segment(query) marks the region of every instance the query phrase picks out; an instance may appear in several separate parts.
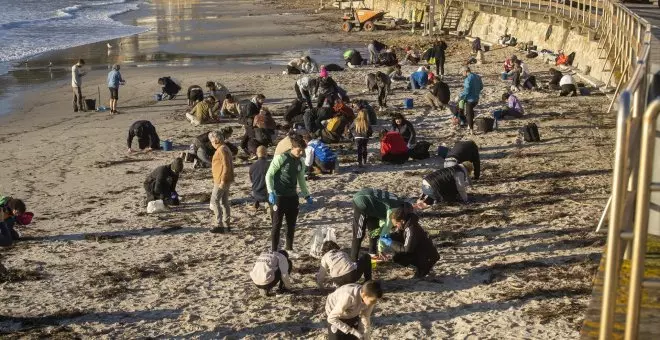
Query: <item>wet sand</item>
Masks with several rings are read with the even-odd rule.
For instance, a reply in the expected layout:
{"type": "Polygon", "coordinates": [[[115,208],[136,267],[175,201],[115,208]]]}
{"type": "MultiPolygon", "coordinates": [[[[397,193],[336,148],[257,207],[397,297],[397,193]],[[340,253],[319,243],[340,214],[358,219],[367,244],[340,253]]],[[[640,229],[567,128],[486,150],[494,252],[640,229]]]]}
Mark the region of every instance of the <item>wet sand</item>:
{"type": "MultiPolygon", "coordinates": [[[[142,181],[158,165],[167,164],[201,132],[225,126],[235,127],[231,141],[236,143],[243,131],[235,120],[194,128],[184,119],[185,100],[154,102],[155,79],[167,72],[187,86],[217,79],[242,98],[264,92],[267,106],[279,113],[293,99],[295,76],[282,76],[280,67],[267,63],[205,64],[183,58],[167,67],[122,67],[128,85],[120,89],[120,115],[71,112],[68,81],[53,82],[28,92],[29,97],[12,114],[0,118],[0,151],[3,166],[0,170],[0,192],[22,197],[36,216],[34,224],[21,230],[26,238],[11,248],[0,250],[3,264],[12,271],[0,281],[0,330],[5,337],[120,338],[166,337],[248,339],[325,338],[324,294],[316,290],[314,276],[319,262],[306,255],[314,229],[322,225],[335,227],[342,247],[350,246],[351,195],[364,186],[384,188],[410,198],[418,195],[422,176],[443,164],[437,157],[398,166],[374,164],[358,170],[351,146],[341,151],[341,173],[308,182],[316,205],[302,208],[296,233],[295,250],[304,256],[294,262],[294,294],[263,299],[254,288],[248,274],[257,255],[269,246],[270,222],[264,211],[254,212],[246,204],[250,188],[246,163],[236,163],[237,178],[231,193],[233,234],[211,235],[212,214],[207,207],[212,186],[209,170],[192,170],[188,163],[177,186],[184,204],[168,213],[148,216],[144,211],[142,181]],[[162,139],[172,138],[175,151],[126,154],[126,128],[138,118],[153,121],[162,139]]],[[[386,297],[375,310],[373,338],[432,339],[577,339],[604,237],[592,232],[609,193],[614,124],[611,117],[601,115],[609,102],[602,96],[563,98],[525,91],[519,95],[528,114],[522,119],[504,121],[496,132],[469,138],[449,125],[447,112],[433,112],[424,104],[423,91],[409,92],[398,82],[390,99],[390,113],[403,112],[416,126],[420,139],[431,142],[433,151],[441,142],[451,146],[457,140],[473,139],[480,147],[483,178],[468,190],[472,204],[440,206],[422,213],[422,226],[430,233],[442,256],[428,279],[411,281],[412,271],[392,264],[379,264],[374,275],[385,282],[386,297]],[[517,145],[515,141],[520,125],[535,121],[539,126],[543,143],[517,145]],[[415,100],[415,109],[403,110],[401,101],[409,97],[415,100]]],[[[478,111],[483,114],[499,106],[499,98],[506,85],[499,78],[501,60],[513,50],[497,49],[485,55],[490,63],[473,67],[484,78],[485,88],[478,111]]],[[[451,49],[446,70],[453,99],[463,82],[456,74],[469,49],[468,42],[448,39],[451,49]]],[[[376,94],[364,93],[364,77],[373,67],[330,74],[354,97],[376,101],[376,94]]],[[[332,44],[361,46],[375,36],[404,44],[408,33],[389,33],[338,35],[332,44]]],[[[99,86],[106,99],[105,70],[94,70],[85,77],[85,94],[93,94],[99,86]]],[[[532,59],[529,67],[543,81],[548,66],[532,59]]],[[[321,42],[334,25],[327,18],[316,38],[321,42]]],[[[381,114],[378,129],[389,127],[389,117],[381,114]]],[[[377,152],[378,143],[371,139],[369,152],[377,152]]],[[[304,49],[294,44],[289,50],[304,49]]],[[[405,73],[416,67],[404,66],[405,73]]]]}

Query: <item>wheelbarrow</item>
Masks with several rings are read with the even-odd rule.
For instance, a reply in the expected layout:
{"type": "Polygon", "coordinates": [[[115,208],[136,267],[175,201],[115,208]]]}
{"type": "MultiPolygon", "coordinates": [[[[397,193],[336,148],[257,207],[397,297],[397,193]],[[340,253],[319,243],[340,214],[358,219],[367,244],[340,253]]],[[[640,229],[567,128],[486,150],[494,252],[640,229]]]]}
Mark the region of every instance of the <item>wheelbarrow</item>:
{"type": "Polygon", "coordinates": [[[383,28],[387,27],[392,28],[396,26],[395,20],[385,20],[384,17],[387,12],[382,10],[378,11],[369,9],[361,8],[363,9],[353,9],[351,12],[345,13],[343,17],[342,30],[349,33],[353,28],[360,27],[358,28],[369,32],[373,31],[379,27],[383,28]]]}

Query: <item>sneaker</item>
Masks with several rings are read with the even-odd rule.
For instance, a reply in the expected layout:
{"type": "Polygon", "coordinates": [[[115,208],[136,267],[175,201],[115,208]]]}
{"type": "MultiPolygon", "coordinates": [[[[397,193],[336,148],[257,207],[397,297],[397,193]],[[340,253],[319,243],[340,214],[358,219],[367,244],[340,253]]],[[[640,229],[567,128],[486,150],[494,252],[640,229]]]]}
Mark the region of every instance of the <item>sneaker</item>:
{"type": "Polygon", "coordinates": [[[211,233],[215,233],[224,234],[225,232],[225,227],[215,227],[210,230],[211,233]]]}
{"type": "Polygon", "coordinates": [[[297,253],[292,250],[288,249],[286,249],[286,251],[290,259],[298,259],[300,257],[298,253],[297,253]]]}
{"type": "Polygon", "coordinates": [[[198,159],[195,159],[193,162],[193,169],[196,169],[200,167],[200,164],[198,159]]]}

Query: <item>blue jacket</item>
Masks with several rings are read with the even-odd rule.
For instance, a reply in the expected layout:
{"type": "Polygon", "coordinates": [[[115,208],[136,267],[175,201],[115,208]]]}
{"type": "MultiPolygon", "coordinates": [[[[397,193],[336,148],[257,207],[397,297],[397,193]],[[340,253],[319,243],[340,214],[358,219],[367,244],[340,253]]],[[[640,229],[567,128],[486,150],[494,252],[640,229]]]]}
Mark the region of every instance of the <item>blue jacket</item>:
{"type": "Polygon", "coordinates": [[[116,70],[113,70],[109,72],[107,80],[108,82],[108,87],[111,88],[118,88],[120,84],[121,81],[123,81],[120,72],[116,70]]]}
{"type": "Polygon", "coordinates": [[[418,71],[411,74],[411,78],[415,81],[414,82],[420,86],[426,86],[428,82],[428,75],[426,72],[422,71],[418,71]]]}
{"type": "Polygon", "coordinates": [[[473,73],[469,73],[467,77],[465,78],[464,83],[464,87],[463,91],[460,96],[460,99],[464,99],[467,102],[476,102],[480,99],[480,94],[483,88],[483,84],[480,76],[473,73]]]}
{"type": "Polygon", "coordinates": [[[309,143],[309,146],[313,148],[314,156],[318,158],[321,162],[326,163],[332,162],[336,161],[336,155],[328,145],[319,140],[314,140],[309,143]]]}

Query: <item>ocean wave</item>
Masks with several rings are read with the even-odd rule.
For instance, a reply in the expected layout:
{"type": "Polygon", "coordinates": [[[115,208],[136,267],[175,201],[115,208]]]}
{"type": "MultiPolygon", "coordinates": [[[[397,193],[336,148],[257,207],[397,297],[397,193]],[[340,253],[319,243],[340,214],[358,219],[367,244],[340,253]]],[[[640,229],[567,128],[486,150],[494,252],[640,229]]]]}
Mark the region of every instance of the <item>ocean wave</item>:
{"type": "MultiPolygon", "coordinates": [[[[18,28],[28,25],[42,23],[46,23],[51,21],[68,20],[76,18],[78,12],[84,9],[90,9],[96,7],[133,2],[136,0],[115,0],[111,1],[81,5],[75,5],[55,10],[53,16],[42,18],[27,20],[21,20],[0,24],[0,29],[4,29],[6,30],[18,28]]],[[[120,13],[114,13],[112,15],[122,14],[120,13]]],[[[132,10],[129,9],[123,12],[132,10]]]]}

